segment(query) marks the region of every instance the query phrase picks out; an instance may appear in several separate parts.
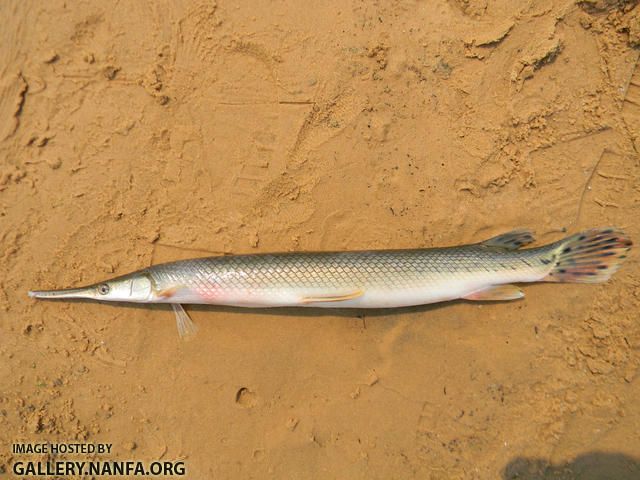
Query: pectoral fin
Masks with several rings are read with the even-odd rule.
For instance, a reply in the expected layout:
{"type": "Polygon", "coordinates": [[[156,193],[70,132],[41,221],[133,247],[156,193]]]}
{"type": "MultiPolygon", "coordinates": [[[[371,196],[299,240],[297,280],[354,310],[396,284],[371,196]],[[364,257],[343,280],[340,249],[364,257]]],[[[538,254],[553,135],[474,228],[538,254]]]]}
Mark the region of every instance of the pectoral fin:
{"type": "Polygon", "coordinates": [[[360,296],[364,293],[364,290],[359,290],[348,294],[340,296],[329,296],[307,297],[303,297],[302,302],[306,304],[313,303],[339,302],[356,298],[360,296]]]}
{"type": "Polygon", "coordinates": [[[173,308],[176,317],[178,332],[181,338],[185,338],[194,336],[197,332],[197,327],[190,318],[184,309],[181,304],[171,304],[173,308]]]}
{"type": "Polygon", "coordinates": [[[480,301],[497,301],[512,300],[524,297],[524,292],[514,285],[508,284],[504,284],[500,285],[493,285],[474,292],[462,298],[467,300],[480,301]]]}

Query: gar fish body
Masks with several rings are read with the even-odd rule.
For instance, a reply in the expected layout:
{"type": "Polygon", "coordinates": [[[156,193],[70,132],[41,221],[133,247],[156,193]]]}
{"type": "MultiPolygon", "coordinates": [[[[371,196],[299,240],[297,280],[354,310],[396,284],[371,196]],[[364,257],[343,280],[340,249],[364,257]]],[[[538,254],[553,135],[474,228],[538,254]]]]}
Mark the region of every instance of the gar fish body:
{"type": "Polygon", "coordinates": [[[606,281],[623,261],[632,243],[623,232],[611,226],[578,234],[555,243],[536,248],[519,249],[535,240],[531,230],[515,230],[477,244],[430,249],[261,254],[208,257],[154,265],[126,275],[89,286],[76,289],[28,292],[30,296],[38,298],[88,298],[96,300],[173,304],[181,335],[191,333],[195,327],[180,304],[210,304],[246,307],[305,306],[322,307],[386,308],[426,304],[462,298],[469,300],[510,300],[523,297],[524,293],[512,283],[537,282],[561,282],[596,283],[606,281]]]}

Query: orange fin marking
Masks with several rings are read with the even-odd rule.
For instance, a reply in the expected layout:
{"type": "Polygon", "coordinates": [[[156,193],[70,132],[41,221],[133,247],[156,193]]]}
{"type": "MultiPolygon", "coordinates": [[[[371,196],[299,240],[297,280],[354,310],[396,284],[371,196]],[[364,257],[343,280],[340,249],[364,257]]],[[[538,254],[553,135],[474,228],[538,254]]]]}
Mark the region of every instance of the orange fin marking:
{"type": "Polygon", "coordinates": [[[306,304],[310,303],[333,302],[337,302],[344,301],[356,298],[360,296],[364,293],[364,290],[359,290],[348,295],[338,296],[314,297],[303,297],[302,301],[306,304]]]}
{"type": "Polygon", "coordinates": [[[161,291],[157,292],[157,295],[161,297],[171,298],[172,297],[181,289],[185,287],[177,286],[161,291]]]}
{"type": "Polygon", "coordinates": [[[522,290],[515,286],[510,284],[504,284],[500,285],[493,285],[474,292],[462,298],[475,301],[499,301],[512,300],[524,297],[522,290]]]}

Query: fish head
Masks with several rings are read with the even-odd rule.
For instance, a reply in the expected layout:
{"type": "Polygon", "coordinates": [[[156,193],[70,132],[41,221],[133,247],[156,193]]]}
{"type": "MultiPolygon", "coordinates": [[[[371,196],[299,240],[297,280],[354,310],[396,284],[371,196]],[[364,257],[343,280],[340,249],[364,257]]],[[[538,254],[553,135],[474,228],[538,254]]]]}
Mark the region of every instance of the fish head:
{"type": "Polygon", "coordinates": [[[96,300],[111,301],[134,302],[147,302],[152,300],[153,294],[152,281],[150,276],[144,272],[137,272],[99,283],[91,286],[94,290],[93,297],[96,300]]]}
{"type": "Polygon", "coordinates": [[[90,299],[100,301],[143,302],[151,302],[155,297],[152,279],[148,273],[144,271],[139,271],[84,287],[59,290],[37,291],[30,291],[29,296],[36,298],[65,299],[90,299]]]}

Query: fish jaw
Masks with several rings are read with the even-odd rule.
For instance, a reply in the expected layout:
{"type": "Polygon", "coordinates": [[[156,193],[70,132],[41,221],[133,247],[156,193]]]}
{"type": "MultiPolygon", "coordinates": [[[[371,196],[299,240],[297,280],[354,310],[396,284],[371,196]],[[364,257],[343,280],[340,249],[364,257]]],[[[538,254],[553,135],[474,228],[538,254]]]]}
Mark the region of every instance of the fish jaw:
{"type": "Polygon", "coordinates": [[[96,299],[96,293],[94,287],[90,286],[91,287],[85,287],[68,289],[54,290],[49,290],[29,291],[28,293],[29,297],[41,299],[96,299]]]}
{"type": "Polygon", "coordinates": [[[89,299],[99,301],[130,302],[139,303],[149,303],[158,301],[155,294],[152,281],[149,275],[144,271],[140,271],[84,287],[56,290],[51,290],[29,291],[28,295],[33,298],[44,299],[89,299]]]}

